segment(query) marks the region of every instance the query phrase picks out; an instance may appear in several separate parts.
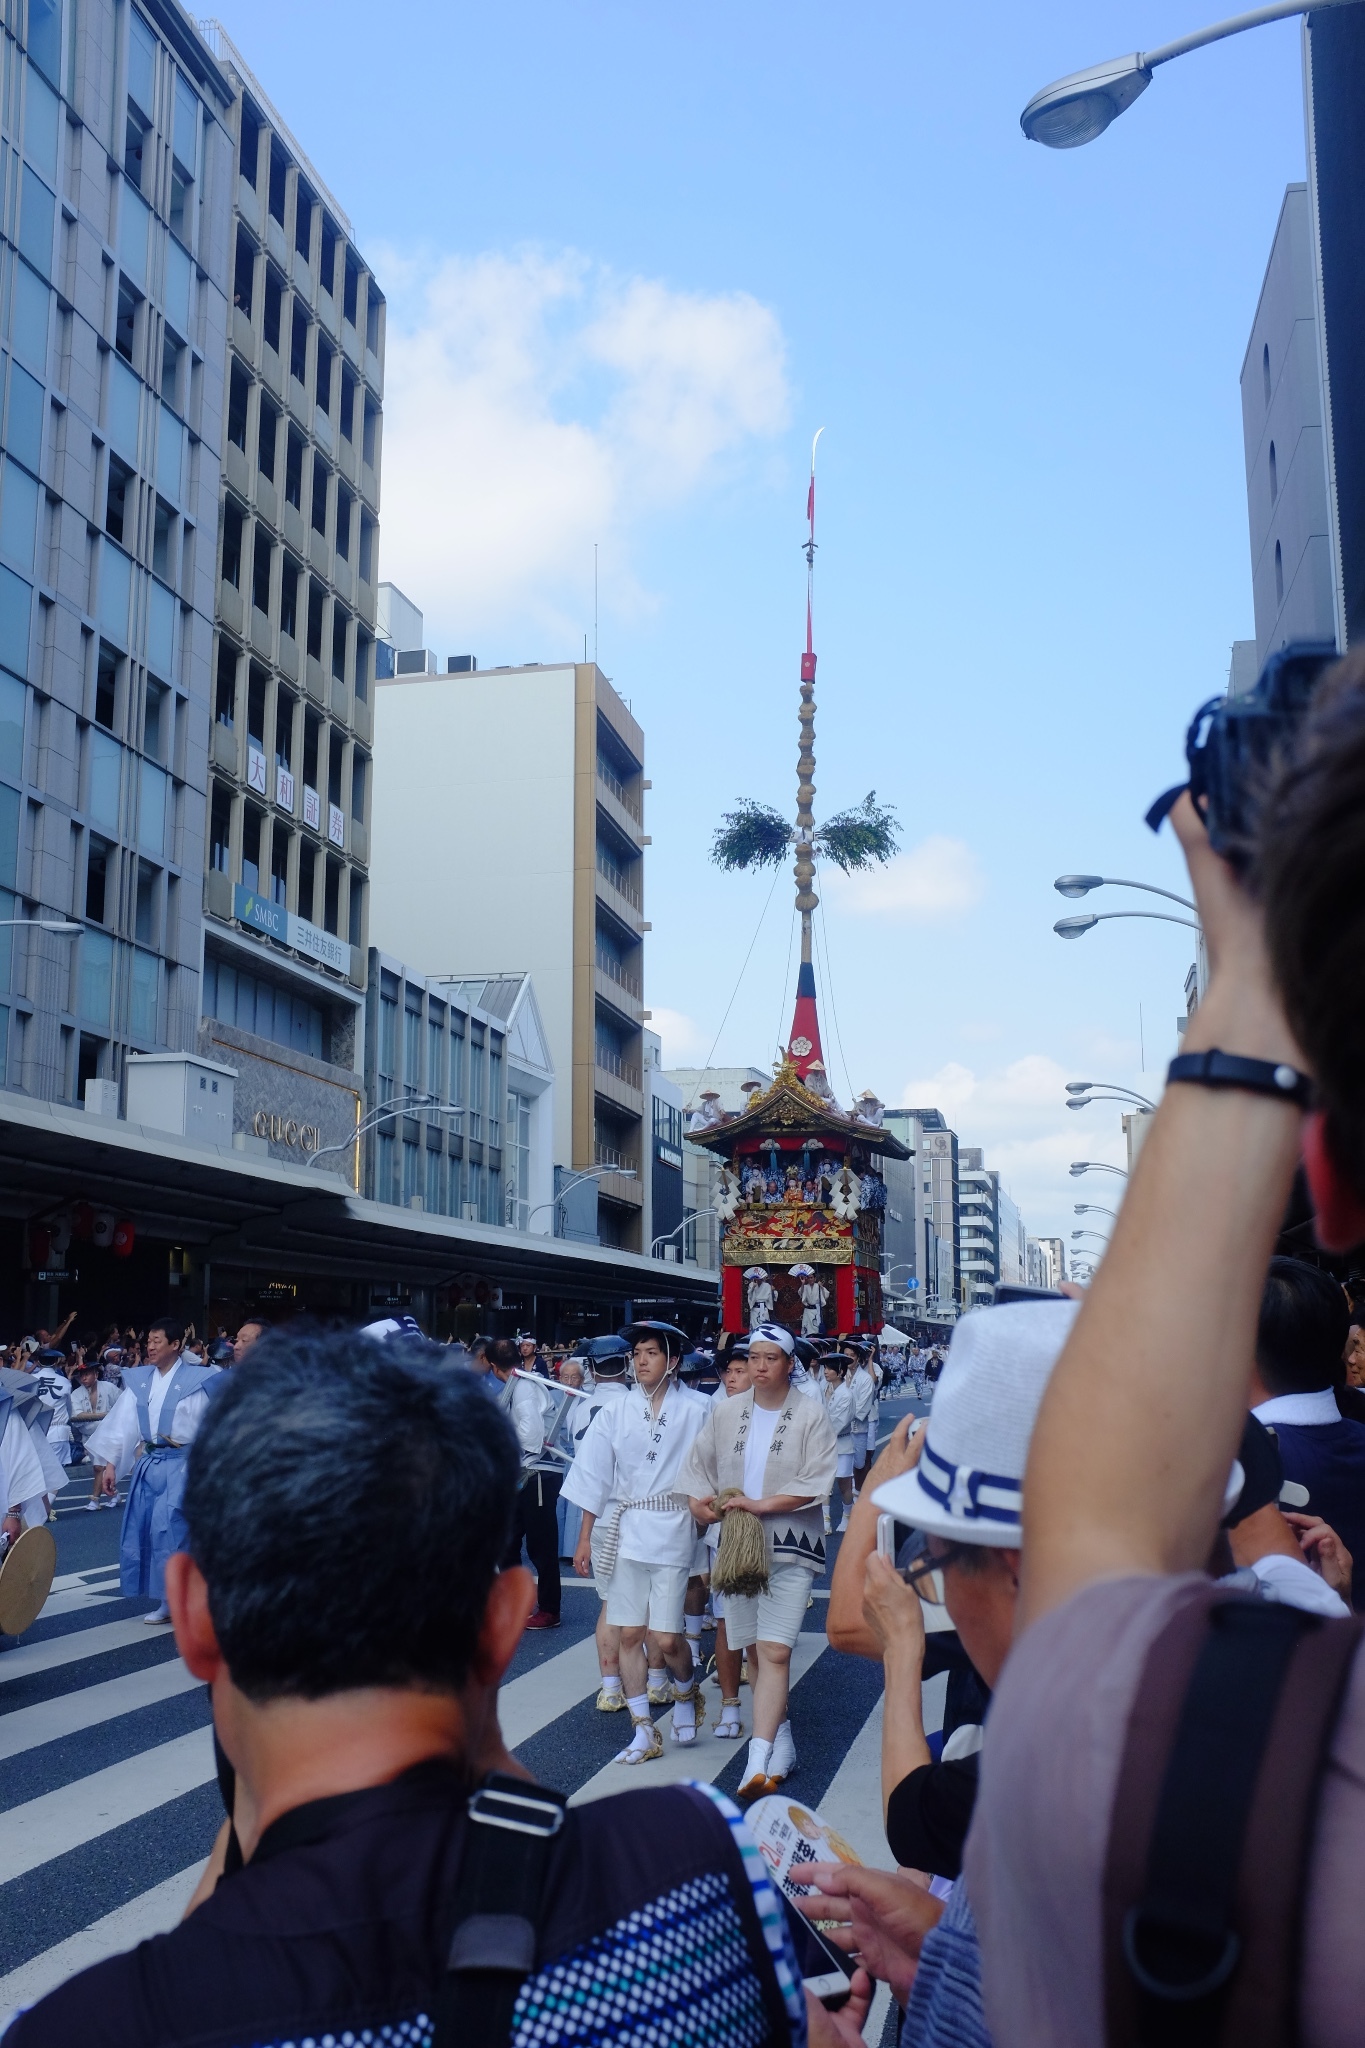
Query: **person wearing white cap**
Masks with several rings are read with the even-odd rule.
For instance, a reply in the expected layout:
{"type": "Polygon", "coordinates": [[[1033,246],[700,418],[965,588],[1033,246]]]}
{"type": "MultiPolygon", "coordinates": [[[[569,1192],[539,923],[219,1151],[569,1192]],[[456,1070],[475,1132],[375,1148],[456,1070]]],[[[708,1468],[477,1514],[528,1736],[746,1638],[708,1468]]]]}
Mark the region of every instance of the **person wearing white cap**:
{"type": "Polygon", "coordinates": [[[727,1512],[748,1509],[763,1525],[770,1566],[768,1590],[751,1596],[728,1594],[724,1605],[729,1649],[753,1649],[757,1667],[754,1685],[754,1732],[738,1797],[743,1804],[774,1791],[795,1767],[796,1755],[787,1713],[790,1659],[808,1605],[812,1578],[826,1562],[822,1519],[837,1464],[836,1439],[822,1405],[800,1397],[791,1386],[794,1340],[786,1327],[768,1323],[751,1332],[749,1346],[750,1391],[711,1408],[677,1482],[690,1494],[693,1516],[707,1526],[727,1512]],[[716,1496],[738,1489],[719,1511],[712,1504],[716,1496]]]}
{"type": "MultiPolygon", "coordinates": [[[[898,1573],[912,1586],[939,1573],[944,1604],[975,1670],[993,1688],[1010,1648],[1019,1580],[1023,1479],[1030,1438],[1046,1384],[1079,1310],[1075,1301],[1031,1301],[971,1312],[957,1325],[933,1410],[912,1467],[876,1487],[874,1504],[916,1533],[898,1573]]],[[[810,1902],[810,1917],[844,1920],[853,1946],[860,1920],[912,1922],[922,1939],[917,1958],[902,1946],[888,1971],[893,1993],[907,2008],[901,2048],[990,2048],[981,1997],[979,1948],[965,1881],[956,1882],[947,1905],[899,1875],[817,1864],[802,1878],[823,1888],[810,1902]]],[[[882,1739],[922,1763],[931,1760],[919,1716],[919,1687],[887,1684],[882,1739]]],[[[897,1574],[888,1561],[873,1554],[867,1561],[868,1584],[884,1596],[897,1574]]]]}

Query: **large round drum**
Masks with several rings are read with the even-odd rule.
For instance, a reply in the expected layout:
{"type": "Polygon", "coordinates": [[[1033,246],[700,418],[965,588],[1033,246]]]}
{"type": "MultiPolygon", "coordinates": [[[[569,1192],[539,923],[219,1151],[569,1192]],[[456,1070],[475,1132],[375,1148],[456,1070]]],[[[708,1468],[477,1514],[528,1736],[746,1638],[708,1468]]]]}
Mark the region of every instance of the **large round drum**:
{"type": "Polygon", "coordinates": [[[54,1538],[47,1526],[35,1526],[23,1531],[10,1547],[0,1568],[0,1631],[12,1636],[20,1635],[36,1620],[46,1601],[55,1573],[57,1554],[54,1538]]]}

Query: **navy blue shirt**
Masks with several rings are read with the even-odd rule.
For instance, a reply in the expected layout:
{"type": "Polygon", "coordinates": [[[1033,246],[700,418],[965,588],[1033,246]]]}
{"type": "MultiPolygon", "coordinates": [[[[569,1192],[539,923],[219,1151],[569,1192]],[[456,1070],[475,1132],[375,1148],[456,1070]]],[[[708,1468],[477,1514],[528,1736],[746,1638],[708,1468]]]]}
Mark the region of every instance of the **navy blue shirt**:
{"type": "Polygon", "coordinates": [[[1268,1425],[1275,1430],[1285,1478],[1307,1488],[1309,1497],[1305,1510],[1325,1520],[1346,1545],[1354,1560],[1352,1606],[1365,1609],[1365,1424],[1345,1419],[1321,1424],[1292,1424],[1271,1420],[1268,1425]]]}
{"type": "MultiPolygon", "coordinates": [[[[441,1903],[453,1896],[463,1845],[468,1787],[445,1765],[428,1763],[388,1784],[299,1808],[264,1833],[251,1863],[220,1881],[212,1896],[175,1929],[83,1972],[14,2019],[3,2048],[291,2048],[327,2041],[428,2048],[449,1933],[441,1903]]],[[[673,2048],[806,2048],[805,2007],[796,1964],[766,1868],[736,1809],[707,1786],[627,1792],[571,1811],[551,1847],[535,1967],[521,1987],[510,2031],[511,2048],[604,2048],[623,2041],[665,2040],[673,2048]]]]}

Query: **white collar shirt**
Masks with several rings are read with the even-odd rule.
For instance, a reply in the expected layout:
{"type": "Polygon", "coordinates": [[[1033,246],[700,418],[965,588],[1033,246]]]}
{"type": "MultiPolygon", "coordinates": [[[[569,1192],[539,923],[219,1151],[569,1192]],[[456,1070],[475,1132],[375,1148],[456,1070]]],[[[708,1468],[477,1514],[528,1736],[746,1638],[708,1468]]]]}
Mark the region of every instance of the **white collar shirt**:
{"type": "Polygon", "coordinates": [[[1318,1426],[1338,1423],[1341,1419],[1333,1390],[1329,1388],[1269,1398],[1254,1407],[1251,1412],[1262,1423],[1272,1427],[1277,1424],[1289,1426],[1318,1426]]]}

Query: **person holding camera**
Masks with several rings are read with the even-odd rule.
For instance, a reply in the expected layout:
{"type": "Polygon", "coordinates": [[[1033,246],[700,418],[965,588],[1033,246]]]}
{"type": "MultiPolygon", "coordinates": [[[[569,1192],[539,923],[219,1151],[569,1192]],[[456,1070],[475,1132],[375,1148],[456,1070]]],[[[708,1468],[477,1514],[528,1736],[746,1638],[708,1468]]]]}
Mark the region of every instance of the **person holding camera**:
{"type": "Polygon", "coordinates": [[[1202,1575],[1244,1423],[1265,1277],[1296,1169],[1302,1163],[1323,1248],[1344,1253],[1365,1239],[1365,1025],[1358,989],[1365,952],[1365,659],[1355,654],[1322,681],[1250,829],[1234,754],[1218,741],[1211,761],[1190,750],[1208,801],[1203,816],[1187,791],[1170,813],[1188,863],[1208,948],[1211,975],[1139,1158],[1110,1244],[1043,1401],[1026,1473],[1020,1631],[996,1694],[966,1866],[985,1955],[985,2011],[997,2043],[1075,2048],[1180,2016],[1226,2038],[1344,2044],[1359,2039],[1365,1980],[1354,1893],[1365,1856],[1365,1667],[1358,1626],[1229,1598],[1202,1575]]]}

